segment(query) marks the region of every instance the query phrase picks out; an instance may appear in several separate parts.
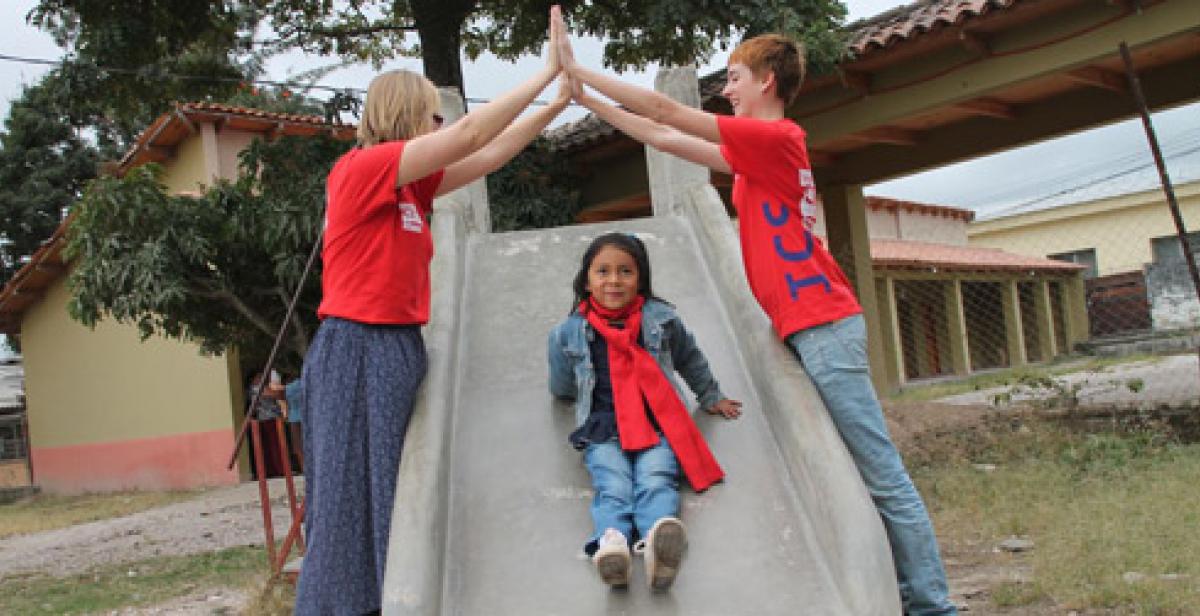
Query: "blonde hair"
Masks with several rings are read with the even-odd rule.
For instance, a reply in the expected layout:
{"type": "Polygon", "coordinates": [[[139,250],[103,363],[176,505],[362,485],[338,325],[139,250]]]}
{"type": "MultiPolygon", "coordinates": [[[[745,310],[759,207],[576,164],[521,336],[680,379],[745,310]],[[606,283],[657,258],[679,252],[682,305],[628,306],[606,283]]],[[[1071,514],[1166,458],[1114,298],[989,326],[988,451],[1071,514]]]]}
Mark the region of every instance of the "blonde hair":
{"type": "Polygon", "coordinates": [[[422,75],[406,70],[395,70],[378,75],[370,83],[357,133],[359,144],[364,147],[390,141],[407,140],[430,131],[433,126],[433,116],[440,108],[438,92],[431,82],[422,75]]]}

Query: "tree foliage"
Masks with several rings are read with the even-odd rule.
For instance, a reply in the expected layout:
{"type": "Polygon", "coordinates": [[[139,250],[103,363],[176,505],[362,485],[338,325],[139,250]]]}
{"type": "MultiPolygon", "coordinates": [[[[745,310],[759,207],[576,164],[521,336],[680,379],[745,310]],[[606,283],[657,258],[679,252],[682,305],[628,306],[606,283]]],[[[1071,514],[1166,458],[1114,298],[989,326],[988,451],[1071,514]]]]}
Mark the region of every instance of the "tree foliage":
{"type": "Polygon", "coordinates": [[[41,0],[26,18],[30,23],[50,33],[68,53],[57,79],[64,93],[63,106],[76,121],[96,128],[99,141],[111,141],[117,149],[124,150],[147,124],[170,107],[173,102],[220,99],[230,96],[239,82],[258,73],[261,58],[244,47],[257,22],[257,13],[247,3],[219,0],[41,0]]]}
{"type": "MultiPolygon", "coordinates": [[[[546,38],[549,7],[554,1],[532,0],[481,3],[474,0],[351,0],[342,4],[322,0],[283,0],[263,4],[266,15],[279,37],[273,44],[279,48],[297,47],[316,53],[371,60],[378,63],[398,55],[421,55],[427,76],[438,85],[463,87],[459,49],[473,60],[486,50],[505,60],[540,50],[546,38]],[[405,35],[416,32],[416,42],[405,35]]],[[[791,35],[806,43],[813,66],[831,65],[841,55],[845,45],[837,29],[846,13],[839,0],[652,0],[645,2],[560,1],[572,32],[610,39],[604,50],[604,63],[616,71],[643,67],[652,62],[679,64],[702,61],[741,36],[775,31],[791,35]]]]}
{"type": "Polygon", "coordinates": [[[572,172],[566,160],[551,149],[549,140],[539,137],[501,169],[486,178],[493,229],[498,232],[569,225],[580,208],[579,176],[572,172]]]}
{"type": "MultiPolygon", "coordinates": [[[[73,296],[69,309],[73,317],[90,326],[105,317],[137,325],[143,337],[155,334],[197,342],[207,352],[221,352],[232,346],[239,348],[243,360],[255,364],[265,359],[322,225],[324,180],[334,160],[350,146],[328,137],[286,137],[271,143],[256,140],[242,155],[240,178],[233,182],[221,181],[198,197],[166,195],[155,164],[136,168],[122,178],[101,178],[92,183],[76,209],[67,251],[77,264],[70,277],[73,296]]],[[[319,262],[307,281],[278,362],[286,370],[299,366],[316,324],[315,312],[320,295],[319,262]]]]}
{"type": "Polygon", "coordinates": [[[0,278],[8,281],[24,262],[54,231],[61,222],[65,211],[80,195],[86,182],[96,175],[97,150],[80,138],[69,117],[63,113],[56,97],[53,75],[41,85],[25,88],[20,98],[13,102],[0,139],[0,278]]]}

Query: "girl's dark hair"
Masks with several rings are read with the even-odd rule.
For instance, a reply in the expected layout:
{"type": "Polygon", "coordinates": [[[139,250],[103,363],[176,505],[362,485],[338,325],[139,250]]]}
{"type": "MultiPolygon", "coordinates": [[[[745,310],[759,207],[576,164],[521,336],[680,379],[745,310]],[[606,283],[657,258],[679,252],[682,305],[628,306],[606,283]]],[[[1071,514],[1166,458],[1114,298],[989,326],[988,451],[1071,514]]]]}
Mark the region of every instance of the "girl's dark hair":
{"type": "Polygon", "coordinates": [[[580,267],[573,281],[575,300],[572,306],[572,312],[590,295],[586,288],[588,281],[588,272],[595,257],[603,247],[612,246],[625,252],[633,258],[638,271],[638,295],[670,304],[652,292],[651,275],[648,253],[644,244],[636,235],[619,232],[610,232],[594,239],[583,254],[580,267]]]}

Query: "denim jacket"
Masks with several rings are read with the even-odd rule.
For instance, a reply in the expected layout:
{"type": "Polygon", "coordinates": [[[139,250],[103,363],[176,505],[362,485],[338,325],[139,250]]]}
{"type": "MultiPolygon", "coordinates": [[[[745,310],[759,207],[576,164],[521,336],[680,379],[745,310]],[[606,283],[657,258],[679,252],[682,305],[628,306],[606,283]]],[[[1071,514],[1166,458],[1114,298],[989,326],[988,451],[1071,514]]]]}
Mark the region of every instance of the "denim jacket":
{"type": "MultiPolygon", "coordinates": [[[[647,300],[642,310],[642,337],[645,348],[657,362],[680,396],[680,401],[687,401],[673,374],[676,370],[696,395],[701,409],[707,409],[726,397],[711,373],[707,360],[695,342],[694,338],[671,306],[658,300],[647,300]]],[[[559,398],[575,400],[576,425],[581,427],[590,414],[596,377],[591,357],[589,343],[597,333],[583,316],[574,311],[568,318],[554,328],[549,335],[548,355],[550,372],[550,392],[559,398]]]]}

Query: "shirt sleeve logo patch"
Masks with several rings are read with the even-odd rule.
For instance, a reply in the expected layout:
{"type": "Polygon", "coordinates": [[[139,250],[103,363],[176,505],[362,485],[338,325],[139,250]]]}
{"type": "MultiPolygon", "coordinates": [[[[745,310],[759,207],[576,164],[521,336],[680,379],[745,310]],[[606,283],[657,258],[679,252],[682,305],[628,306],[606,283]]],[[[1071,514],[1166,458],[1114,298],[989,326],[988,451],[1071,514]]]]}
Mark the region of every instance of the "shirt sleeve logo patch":
{"type": "Polygon", "coordinates": [[[402,227],[405,231],[419,233],[423,231],[423,219],[416,205],[408,202],[401,202],[398,206],[400,210],[402,227]]]}
{"type": "Polygon", "coordinates": [[[815,183],[810,169],[799,169],[799,183],[802,190],[802,194],[800,202],[801,219],[805,229],[810,230],[815,226],[817,213],[817,206],[816,202],[817,198],[815,183]]]}

